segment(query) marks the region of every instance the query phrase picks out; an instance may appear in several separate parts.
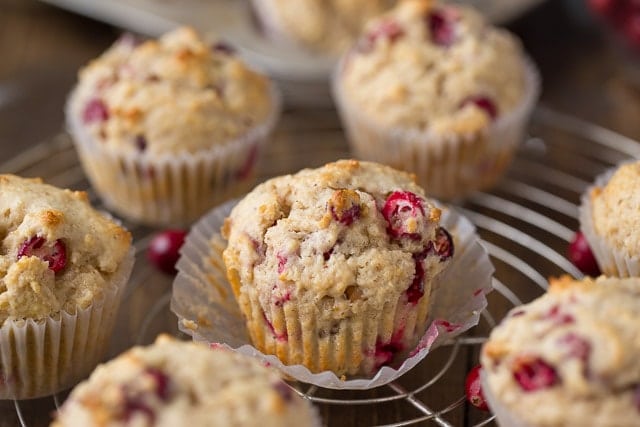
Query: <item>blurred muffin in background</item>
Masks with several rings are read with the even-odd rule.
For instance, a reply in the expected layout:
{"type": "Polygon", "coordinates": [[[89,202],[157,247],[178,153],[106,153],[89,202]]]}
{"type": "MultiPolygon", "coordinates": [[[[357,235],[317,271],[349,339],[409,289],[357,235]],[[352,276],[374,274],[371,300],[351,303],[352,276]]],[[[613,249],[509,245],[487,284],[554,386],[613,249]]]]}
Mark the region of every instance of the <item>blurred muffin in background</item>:
{"type": "Polygon", "coordinates": [[[333,56],[337,56],[351,45],[358,36],[367,21],[392,7],[399,0],[252,0],[253,7],[260,23],[268,36],[281,42],[298,46],[308,50],[333,56]]]}
{"type": "Polygon", "coordinates": [[[536,69],[527,59],[518,40],[507,31],[493,27],[476,11],[471,8],[422,0],[406,0],[389,12],[370,22],[352,49],[344,55],[333,77],[333,92],[356,157],[388,164],[393,167],[415,173],[428,195],[448,199],[463,196],[475,190],[489,188],[502,176],[523,136],[528,119],[537,98],[539,83],[536,69]]]}
{"type": "Polygon", "coordinates": [[[68,101],[66,112],[68,126],[78,150],[83,167],[93,186],[109,208],[134,221],[152,225],[187,225],[212,206],[247,190],[252,184],[256,161],[269,132],[273,129],[279,110],[279,96],[268,78],[250,69],[233,52],[229,46],[219,41],[206,42],[191,28],[180,28],[158,39],[138,43],[131,37],[122,38],[103,54],[80,71],[79,80],[68,101]]]}

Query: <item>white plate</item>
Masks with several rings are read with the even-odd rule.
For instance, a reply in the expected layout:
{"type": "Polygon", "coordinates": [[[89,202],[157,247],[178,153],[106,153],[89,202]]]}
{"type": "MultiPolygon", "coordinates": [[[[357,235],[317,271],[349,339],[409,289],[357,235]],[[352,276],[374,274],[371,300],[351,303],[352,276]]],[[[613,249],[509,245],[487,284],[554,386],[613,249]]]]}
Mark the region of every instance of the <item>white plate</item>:
{"type": "MultiPolygon", "coordinates": [[[[48,2],[138,33],[154,37],[180,25],[188,24],[205,33],[215,33],[230,41],[253,66],[269,74],[280,84],[288,103],[322,105],[331,103],[327,81],[334,63],[333,59],[312,54],[300,49],[276,43],[264,37],[255,23],[248,0],[43,0],[48,2]]],[[[471,4],[482,11],[493,23],[503,23],[520,15],[543,0],[467,0],[462,2],[471,4]]]]}

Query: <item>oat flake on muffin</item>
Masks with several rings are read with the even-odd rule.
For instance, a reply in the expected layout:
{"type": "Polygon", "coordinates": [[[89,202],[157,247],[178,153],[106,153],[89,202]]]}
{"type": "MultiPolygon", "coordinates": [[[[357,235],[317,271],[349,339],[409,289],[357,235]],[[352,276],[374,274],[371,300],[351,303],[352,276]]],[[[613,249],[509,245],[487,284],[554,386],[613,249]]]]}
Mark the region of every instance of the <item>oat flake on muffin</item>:
{"type": "Polygon", "coordinates": [[[275,427],[284,426],[319,426],[318,417],[311,405],[285,384],[277,373],[252,359],[224,349],[213,349],[201,344],[183,342],[161,335],[152,346],[134,348],[96,369],[89,379],[76,387],[59,411],[51,427],[86,427],[134,425],[139,426],[176,426],[187,425],[195,427],[218,426],[236,427],[245,426],[275,427]]]}
{"type": "Polygon", "coordinates": [[[528,427],[575,426],[638,426],[640,418],[640,334],[637,325],[640,320],[640,281],[636,279],[605,278],[576,280],[566,276],[551,281],[549,291],[533,302],[513,309],[491,335],[482,350],[481,361],[486,374],[485,393],[494,397],[489,402],[498,415],[498,422],[505,413],[528,427]]]}
{"type": "Polygon", "coordinates": [[[448,232],[439,226],[440,210],[429,201],[410,175],[375,163],[342,160],[322,167],[272,179],[258,186],[233,209],[221,232],[228,242],[224,255],[229,280],[247,321],[253,344],[263,352],[277,355],[284,364],[303,364],[313,372],[330,370],[339,375],[372,375],[382,366],[396,362],[396,357],[413,349],[425,331],[432,283],[453,256],[453,241],[448,232]]]}

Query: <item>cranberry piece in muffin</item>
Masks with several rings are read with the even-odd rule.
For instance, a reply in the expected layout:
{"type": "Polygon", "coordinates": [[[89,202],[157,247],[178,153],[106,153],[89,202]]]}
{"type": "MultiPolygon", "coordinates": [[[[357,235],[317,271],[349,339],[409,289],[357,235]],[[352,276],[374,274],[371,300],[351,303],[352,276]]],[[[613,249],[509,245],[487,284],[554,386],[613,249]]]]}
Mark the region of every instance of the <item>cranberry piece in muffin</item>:
{"type": "Polygon", "coordinates": [[[57,239],[52,245],[45,245],[46,239],[40,236],[34,236],[23,243],[18,252],[17,257],[18,259],[24,256],[36,256],[49,264],[49,268],[56,273],[65,268],[67,262],[66,247],[65,243],[61,239],[57,239]]]}
{"type": "Polygon", "coordinates": [[[418,229],[420,220],[421,221],[425,214],[421,198],[412,192],[402,191],[395,191],[389,195],[381,212],[389,224],[387,230],[392,237],[407,237],[413,239],[420,239],[420,234],[418,229]]]}
{"type": "Polygon", "coordinates": [[[94,99],[89,100],[84,109],[82,118],[85,124],[90,124],[96,122],[101,122],[105,121],[109,119],[109,112],[107,107],[101,99],[97,98],[92,98],[94,99]]]}
{"type": "Polygon", "coordinates": [[[559,380],[556,370],[541,358],[537,357],[522,356],[516,360],[513,370],[513,376],[522,389],[529,392],[535,391],[548,388],[554,386],[559,380]]]}

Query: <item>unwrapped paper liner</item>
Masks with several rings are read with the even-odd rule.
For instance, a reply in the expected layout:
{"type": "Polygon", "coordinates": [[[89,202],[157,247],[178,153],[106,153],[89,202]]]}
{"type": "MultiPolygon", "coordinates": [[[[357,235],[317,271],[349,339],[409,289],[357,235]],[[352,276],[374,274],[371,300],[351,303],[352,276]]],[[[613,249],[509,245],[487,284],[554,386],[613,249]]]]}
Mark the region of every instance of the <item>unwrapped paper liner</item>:
{"type": "Polygon", "coordinates": [[[440,224],[449,231],[454,238],[455,248],[454,256],[448,268],[437,278],[426,332],[416,347],[399,367],[384,366],[371,378],[340,379],[331,371],[312,373],[303,365],[284,365],[276,356],[264,354],[252,346],[243,317],[238,307],[227,279],[222,256],[226,243],[220,235],[220,229],[237,200],[233,200],[212,210],[193,226],[181,250],[181,257],[177,265],[178,274],[173,284],[171,309],[178,316],[180,329],[197,341],[222,344],[241,353],[259,358],[299,381],[333,389],[370,389],[391,382],[411,369],[423,359],[431,350],[448,341],[477,324],[481,313],[487,305],[486,294],[492,290],[492,277],[494,268],[485,249],[480,243],[474,227],[469,221],[452,209],[440,206],[443,211],[440,224]]]}
{"type": "Polygon", "coordinates": [[[106,355],[125,286],[128,280],[134,264],[134,251],[132,247],[106,285],[103,298],[95,301],[88,307],[77,309],[75,313],[68,313],[64,311],[41,320],[25,319],[14,320],[8,319],[0,328],[0,399],[28,399],[49,395],[73,386],[88,375],[106,355]]]}
{"type": "Polygon", "coordinates": [[[212,207],[248,191],[254,183],[256,164],[264,150],[265,145],[278,120],[281,110],[281,95],[273,84],[269,92],[272,103],[270,115],[238,137],[192,153],[188,152],[171,153],[149,156],[140,153],[114,150],[93,136],[72,109],[74,92],[69,98],[66,109],[67,126],[79,155],[81,163],[93,187],[107,207],[134,222],[157,226],[172,226],[181,227],[190,224],[212,207]]]}
{"type": "Polygon", "coordinates": [[[416,174],[418,183],[425,189],[427,195],[442,199],[452,199],[465,196],[474,191],[487,189],[494,185],[504,174],[524,136],[530,116],[536,104],[540,90],[540,77],[534,62],[525,56],[523,61],[524,77],[524,92],[521,102],[512,110],[500,115],[491,125],[478,131],[441,134],[433,131],[400,126],[392,127],[380,123],[365,113],[360,106],[354,104],[342,86],[343,69],[350,54],[346,53],[332,74],[332,93],[346,131],[351,149],[357,158],[378,162],[416,174]]]}
{"type": "Polygon", "coordinates": [[[605,172],[597,177],[593,186],[589,187],[583,194],[581,198],[581,204],[579,210],[580,227],[592,250],[602,273],[608,276],[619,277],[640,277],[640,256],[631,256],[626,252],[615,247],[604,237],[597,234],[593,221],[591,195],[594,189],[598,187],[604,187],[617,169],[617,167],[605,172]]]}
{"type": "Polygon", "coordinates": [[[517,416],[498,400],[489,387],[487,379],[487,374],[483,371],[481,371],[481,383],[482,393],[489,407],[495,416],[496,418],[496,423],[501,427],[532,427],[531,425],[518,418],[517,416]]]}

